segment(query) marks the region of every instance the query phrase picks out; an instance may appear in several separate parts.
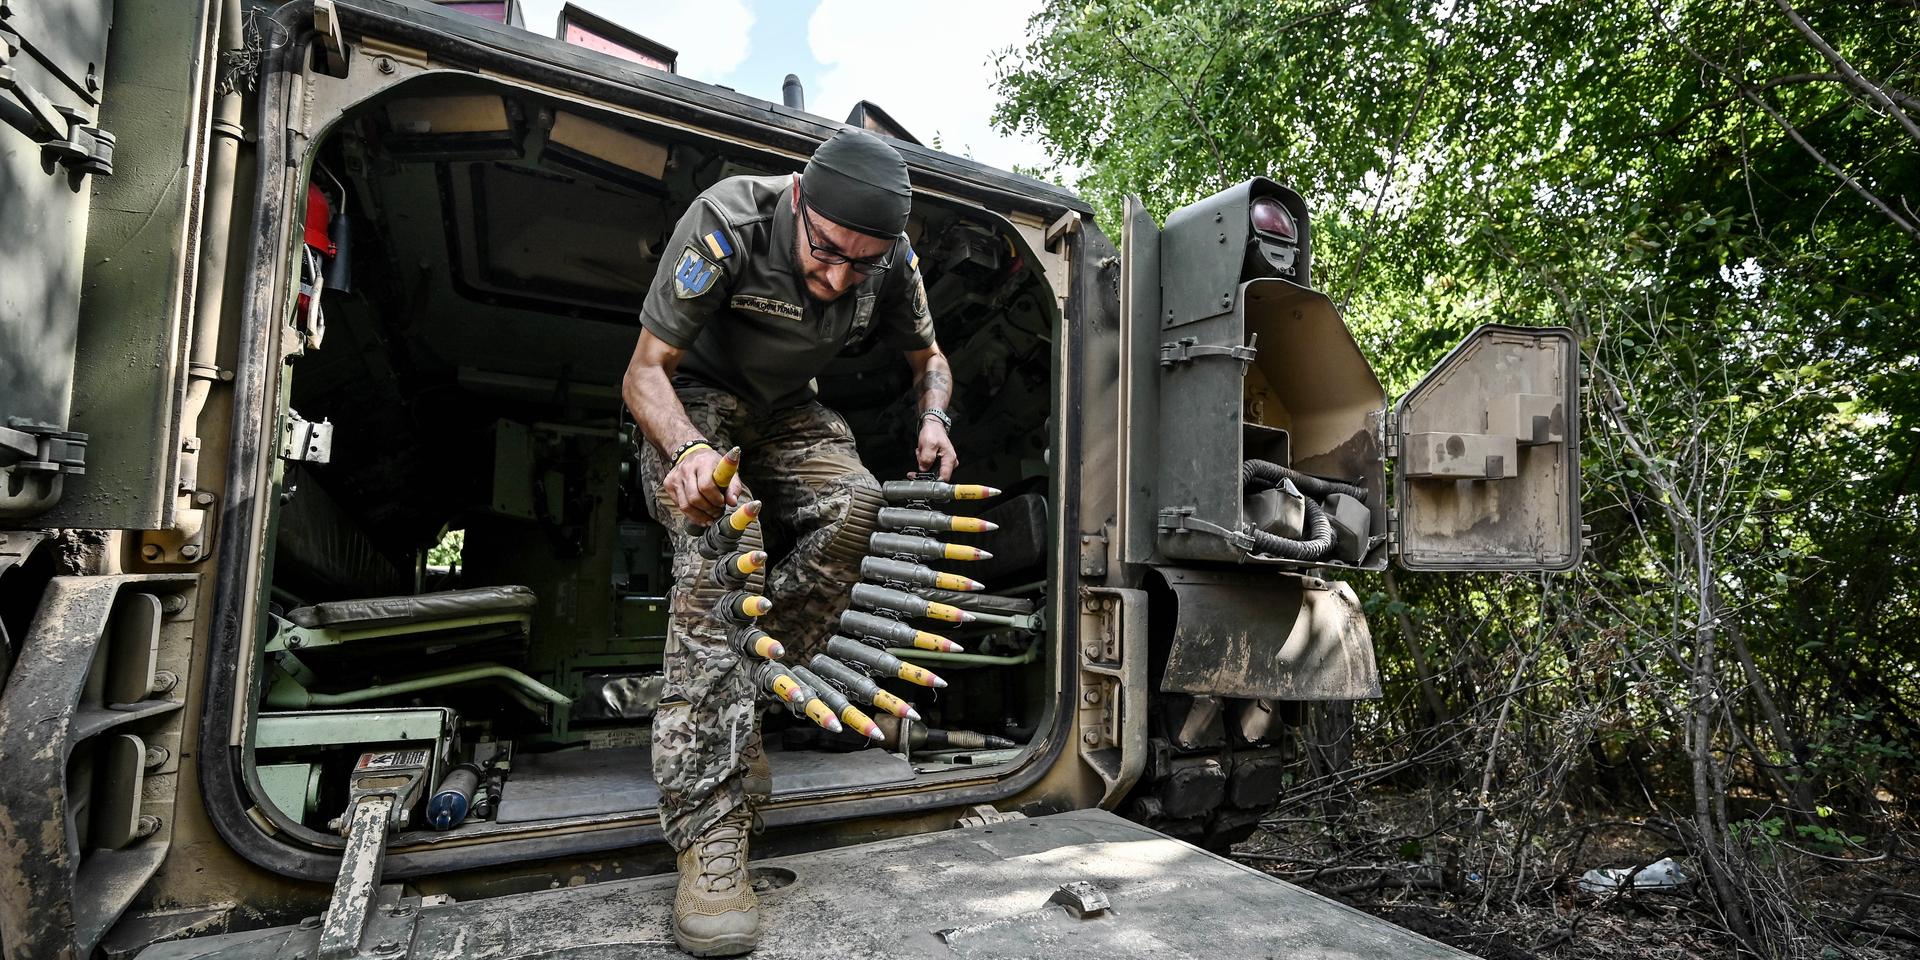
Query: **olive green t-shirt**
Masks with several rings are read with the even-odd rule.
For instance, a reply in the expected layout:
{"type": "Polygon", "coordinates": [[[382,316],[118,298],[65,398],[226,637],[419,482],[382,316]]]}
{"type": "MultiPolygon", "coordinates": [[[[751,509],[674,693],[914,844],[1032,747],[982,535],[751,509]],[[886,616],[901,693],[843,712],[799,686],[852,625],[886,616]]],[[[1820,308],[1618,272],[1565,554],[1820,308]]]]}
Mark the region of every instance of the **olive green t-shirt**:
{"type": "Polygon", "coordinates": [[[718,182],[697,197],[675,227],[641,310],[641,325],[668,344],[685,352],[675,377],[734,393],[755,410],[778,410],[815,399],[815,377],[844,346],[865,336],[876,325],[883,343],[903,351],[929,348],[936,340],[915,255],[904,235],[894,242],[891,269],[866,278],[834,302],[821,305],[808,295],[795,256],[794,230],[799,227],[790,201],[793,176],[733,177],[718,182]]]}

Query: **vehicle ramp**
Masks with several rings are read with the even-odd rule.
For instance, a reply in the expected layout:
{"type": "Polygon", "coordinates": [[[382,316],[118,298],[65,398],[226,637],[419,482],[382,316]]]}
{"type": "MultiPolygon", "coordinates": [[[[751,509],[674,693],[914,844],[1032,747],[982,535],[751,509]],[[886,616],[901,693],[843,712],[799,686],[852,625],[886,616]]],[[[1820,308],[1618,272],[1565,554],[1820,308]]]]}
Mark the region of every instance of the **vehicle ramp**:
{"type": "MultiPolygon", "coordinates": [[[[763,937],[752,957],[762,960],[852,960],[856,958],[1076,958],[1110,960],[1182,957],[1438,960],[1469,955],[1101,810],[1090,810],[994,823],[767,860],[754,866],[762,893],[763,937]]],[[[424,903],[390,885],[356,957],[396,958],[678,958],[670,928],[675,879],[671,874],[455,903],[424,903]]],[[[139,960],[316,958],[321,923],[155,944],[139,960]]]]}

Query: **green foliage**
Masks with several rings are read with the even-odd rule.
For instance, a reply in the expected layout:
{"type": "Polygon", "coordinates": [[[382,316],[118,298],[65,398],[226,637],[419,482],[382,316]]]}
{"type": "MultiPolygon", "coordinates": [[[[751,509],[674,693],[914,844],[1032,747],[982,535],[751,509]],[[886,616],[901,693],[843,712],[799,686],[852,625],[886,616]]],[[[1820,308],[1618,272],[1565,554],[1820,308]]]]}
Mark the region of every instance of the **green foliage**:
{"type": "Polygon", "coordinates": [[[1688,762],[1728,778],[1793,810],[1785,819],[1735,821],[1736,813],[1699,813],[1721,830],[1840,848],[1860,835],[1835,824],[1896,815],[1884,798],[1909,795],[1920,729],[1920,336],[1920,132],[1913,131],[1920,7],[1823,1],[1795,10],[1779,0],[1650,0],[1620,4],[1494,0],[1185,0],[1053,2],[1032,20],[1028,42],[1000,58],[1001,124],[1040,137],[1110,225],[1129,194],[1161,215],[1254,174],[1298,188],[1312,208],[1317,273],[1390,390],[1403,390],[1472,327],[1486,321],[1571,325],[1580,335],[1593,384],[1586,413],[1585,503],[1595,542],[1581,571],[1559,579],[1401,575],[1399,605],[1366,588],[1389,699],[1358,711],[1370,735],[1415,730],[1430,712],[1408,644],[1424,649],[1429,681],[1449,714],[1515,726],[1501,742],[1590,744],[1580,774],[1623,796],[1689,797],[1688,762]],[[1523,704],[1488,715],[1489,694],[1512,686],[1523,704]],[[1693,718],[1705,717],[1713,750],[1690,747],[1693,718]],[[1385,641],[1402,613],[1418,635],[1385,641]]]}
{"type": "Polygon", "coordinates": [[[440,540],[428,552],[427,561],[430,566],[453,568],[460,564],[464,547],[465,529],[452,529],[444,532],[440,540]]]}

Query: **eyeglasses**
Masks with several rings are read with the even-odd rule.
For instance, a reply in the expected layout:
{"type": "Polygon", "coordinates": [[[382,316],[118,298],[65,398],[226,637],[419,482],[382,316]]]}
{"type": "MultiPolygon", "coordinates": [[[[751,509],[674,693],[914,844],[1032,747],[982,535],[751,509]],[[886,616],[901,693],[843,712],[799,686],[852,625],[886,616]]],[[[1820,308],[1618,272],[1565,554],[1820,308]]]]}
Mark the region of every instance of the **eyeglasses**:
{"type": "Polygon", "coordinates": [[[802,190],[800,194],[801,216],[804,234],[812,254],[817,261],[829,265],[847,265],[855,272],[865,276],[872,276],[890,269],[893,260],[891,249],[885,257],[863,259],[851,257],[836,248],[822,245],[815,240],[811,226],[811,206],[802,190]]]}

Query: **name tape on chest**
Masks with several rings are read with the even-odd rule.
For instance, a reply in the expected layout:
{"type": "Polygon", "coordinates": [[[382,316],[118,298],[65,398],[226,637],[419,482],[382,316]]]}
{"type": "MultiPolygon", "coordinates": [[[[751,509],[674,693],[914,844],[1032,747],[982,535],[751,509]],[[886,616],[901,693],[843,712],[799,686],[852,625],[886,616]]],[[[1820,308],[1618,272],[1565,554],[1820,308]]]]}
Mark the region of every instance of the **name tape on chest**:
{"type": "Polygon", "coordinates": [[[729,305],[734,309],[750,311],[796,322],[803,320],[804,316],[803,308],[798,305],[764,297],[748,295],[736,295],[730,298],[729,305]]]}

